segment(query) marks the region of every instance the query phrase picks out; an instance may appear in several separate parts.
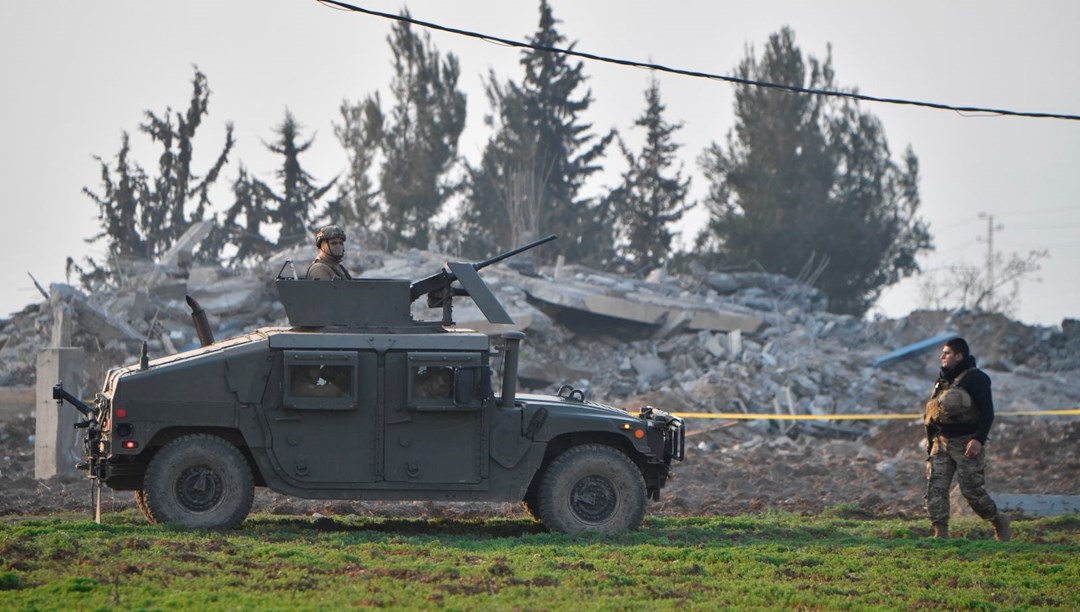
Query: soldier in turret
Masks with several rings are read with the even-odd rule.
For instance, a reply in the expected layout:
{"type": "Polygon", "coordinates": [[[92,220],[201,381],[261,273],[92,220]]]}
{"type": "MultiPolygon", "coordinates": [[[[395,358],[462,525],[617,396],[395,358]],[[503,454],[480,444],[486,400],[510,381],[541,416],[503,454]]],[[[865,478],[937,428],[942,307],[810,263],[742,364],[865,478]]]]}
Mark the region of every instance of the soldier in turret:
{"type": "Polygon", "coordinates": [[[348,280],[352,278],[348,271],[341,263],[344,257],[344,244],[346,237],[344,230],[340,227],[335,225],[328,225],[319,229],[316,235],[315,241],[320,253],[309,266],[306,273],[306,280],[348,280]]]}
{"type": "Polygon", "coordinates": [[[985,446],[994,417],[990,378],[977,367],[966,340],[954,338],[945,343],[941,355],[941,370],[924,415],[928,456],[926,505],[936,538],[947,538],[950,512],[949,490],[955,474],[963,495],[976,514],[992,523],[998,541],[1008,541],[1012,535],[1008,516],[1001,513],[985,488],[985,446]]]}

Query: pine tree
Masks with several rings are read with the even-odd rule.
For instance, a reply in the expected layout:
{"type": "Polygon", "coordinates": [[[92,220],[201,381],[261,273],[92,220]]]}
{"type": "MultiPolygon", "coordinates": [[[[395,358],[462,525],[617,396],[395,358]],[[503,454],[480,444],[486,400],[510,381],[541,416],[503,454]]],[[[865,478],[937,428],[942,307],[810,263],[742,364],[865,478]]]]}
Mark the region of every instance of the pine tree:
{"type": "Polygon", "coordinates": [[[342,123],[334,125],[335,134],[348,156],[348,165],[344,179],[338,183],[338,194],[329,204],[322,222],[361,227],[365,230],[372,228],[380,216],[378,191],[370,177],[378,147],[383,120],[379,108],[377,93],[374,98],[352,104],[344,101],[340,108],[342,123]]]}
{"type": "Polygon", "coordinates": [[[311,221],[316,217],[320,202],[336,182],[336,178],[321,186],[316,186],[314,177],[302,168],[299,157],[311,147],[314,137],[304,141],[301,135],[301,126],[287,109],[284,119],[274,130],[276,140],[264,144],[267,149],[281,157],[281,165],[275,173],[280,189],[280,193],[242,169],[233,187],[234,203],[226,213],[225,224],[231,237],[231,241],[238,249],[236,260],[241,261],[254,255],[268,253],[271,249],[294,245],[311,237],[311,221]],[[277,225],[278,237],[274,244],[264,236],[267,225],[277,225]],[[243,226],[237,221],[243,218],[243,226]]]}
{"type": "Polygon", "coordinates": [[[216,160],[204,176],[200,177],[192,170],[195,134],[208,112],[209,89],[205,75],[196,68],[192,83],[193,91],[187,112],[173,114],[171,108],[160,114],[145,111],[145,121],[138,129],[162,147],[156,174],[152,176],[131,157],[129,136],[125,131],[115,170],[100,158],[95,158],[101,166],[102,194],[84,187],[83,192],[97,204],[103,231],[90,240],[106,239],[111,252],[117,255],[152,258],[166,251],[194,222],[202,220],[210,205],[209,190],[219,177],[234,143],[232,123],[226,124],[226,141],[216,160]]]}
{"type": "Polygon", "coordinates": [[[311,236],[309,221],[316,211],[319,202],[336,182],[336,178],[321,187],[315,185],[313,177],[301,167],[299,156],[311,147],[314,137],[299,144],[301,126],[287,109],[284,120],[275,130],[277,138],[274,143],[266,143],[267,149],[283,158],[276,175],[282,191],[277,195],[264,184],[262,186],[277,205],[270,216],[271,221],[280,225],[277,243],[278,248],[307,240],[311,236]]]}
{"type": "Polygon", "coordinates": [[[159,238],[170,246],[195,222],[203,219],[209,203],[208,191],[218,177],[227,160],[227,156],[233,145],[232,124],[227,125],[226,144],[213,165],[202,180],[192,172],[193,142],[196,132],[208,110],[209,90],[206,76],[196,69],[191,100],[186,113],[176,113],[174,126],[171,111],[158,115],[150,111],[145,112],[146,120],[139,129],[161,144],[163,151],[158,159],[159,171],[153,182],[154,196],[157,206],[142,208],[144,227],[158,228],[159,238]],[[198,197],[193,211],[187,211],[189,200],[198,197]]]}
{"type": "Polygon", "coordinates": [[[468,167],[467,196],[457,224],[467,255],[476,258],[512,248],[538,236],[541,203],[548,178],[547,173],[537,171],[535,164],[535,139],[526,119],[521,89],[511,82],[500,84],[492,72],[485,83],[485,91],[493,112],[484,120],[496,130],[487,143],[479,167],[468,167]]]}
{"type": "Polygon", "coordinates": [[[152,207],[149,183],[144,170],[135,162],[130,159],[130,136],[125,131],[122,136],[122,147],[116,157],[116,165],[113,170],[99,157],[95,157],[101,168],[101,179],[103,190],[101,194],[84,187],[82,191],[98,205],[98,220],[102,227],[101,232],[86,241],[93,243],[102,239],[107,240],[110,251],[119,255],[133,255],[146,258],[152,257],[153,249],[144,234],[145,229],[140,224],[140,211],[148,207],[152,207]]]}
{"type": "MultiPolygon", "coordinates": [[[[489,249],[506,249],[538,234],[559,233],[559,247],[572,262],[600,263],[611,257],[613,220],[605,201],[579,197],[585,181],[599,169],[597,161],[614,136],[613,132],[598,139],[581,119],[592,102],[591,91],[579,92],[585,83],[582,63],[569,64],[565,55],[531,48],[523,52],[521,62],[525,73],[522,83],[498,84],[494,77],[488,80],[487,93],[493,109],[487,121],[497,130],[486,147],[480,166],[469,170],[469,197],[461,220],[469,240],[476,240],[489,249]],[[523,235],[506,232],[504,228],[512,228],[523,235]]],[[[534,46],[566,47],[566,39],[555,27],[557,23],[547,0],[541,0],[538,30],[528,39],[534,46]]],[[[552,249],[536,255],[551,258],[552,249]]]]}
{"type": "MultiPolygon", "coordinates": [[[[406,247],[427,248],[431,239],[432,221],[442,210],[444,204],[457,187],[448,180],[447,175],[458,160],[457,144],[465,123],[466,97],[457,87],[460,70],[457,57],[449,53],[445,60],[433,46],[428,35],[418,35],[407,22],[397,22],[388,40],[394,56],[393,64],[395,73],[391,86],[393,107],[377,131],[385,160],[380,173],[380,187],[384,208],[382,226],[390,249],[406,247]]],[[[368,117],[373,120],[382,115],[377,98],[368,100],[374,105],[368,117]]]]}
{"type": "MultiPolygon", "coordinates": [[[[245,167],[241,166],[232,187],[234,203],[227,212],[221,227],[225,229],[225,241],[236,245],[237,251],[233,257],[234,261],[242,262],[257,256],[265,256],[273,250],[274,244],[263,233],[263,226],[272,222],[272,205],[273,199],[270,190],[265,184],[250,176],[245,167]],[[243,217],[243,227],[236,222],[239,217],[243,217]]],[[[212,234],[207,240],[215,238],[212,234]]]]}
{"type": "MultiPolygon", "coordinates": [[[[714,142],[700,160],[711,187],[705,202],[712,216],[708,226],[698,239],[698,252],[710,264],[740,265],[755,262],[768,271],[795,277],[812,265],[820,273],[818,284],[829,297],[831,311],[862,315],[886,286],[918,270],[915,254],[931,247],[928,231],[918,216],[918,161],[909,148],[901,164],[893,162],[880,120],[850,101],[745,85],[736,89],[736,125],[728,135],[726,148],[714,142]]],[[[809,88],[836,89],[830,54],[823,63],[812,57],[805,61],[789,27],[771,36],[760,62],[750,50],[735,72],[741,78],[809,88]]]]}
{"type": "Polygon", "coordinates": [[[669,225],[679,220],[690,207],[686,200],[690,179],[682,177],[681,168],[672,172],[679,146],[673,141],[673,134],[683,125],[669,123],[662,117],[666,109],[661,100],[658,82],[653,80],[645,93],[646,108],[634,124],[646,131],[644,146],[637,156],[620,139],[619,144],[628,167],[622,178],[622,183],[608,197],[617,219],[617,253],[633,268],[643,274],[666,265],[670,254],[673,235],[669,225]]]}

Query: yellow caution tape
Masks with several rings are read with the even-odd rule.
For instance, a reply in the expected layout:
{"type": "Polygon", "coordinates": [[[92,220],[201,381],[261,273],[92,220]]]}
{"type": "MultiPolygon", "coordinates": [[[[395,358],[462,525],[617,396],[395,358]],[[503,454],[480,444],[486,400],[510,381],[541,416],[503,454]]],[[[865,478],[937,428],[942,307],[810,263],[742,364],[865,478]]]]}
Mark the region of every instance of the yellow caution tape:
{"type": "MultiPolygon", "coordinates": [[[[787,414],[745,413],[671,413],[677,417],[687,419],[716,419],[739,420],[879,420],[902,419],[921,419],[923,415],[910,413],[868,414],[797,415],[787,414]]],[[[1032,411],[1005,411],[995,412],[995,416],[1080,416],[1080,409],[1062,409],[1060,410],[1032,411]]]]}

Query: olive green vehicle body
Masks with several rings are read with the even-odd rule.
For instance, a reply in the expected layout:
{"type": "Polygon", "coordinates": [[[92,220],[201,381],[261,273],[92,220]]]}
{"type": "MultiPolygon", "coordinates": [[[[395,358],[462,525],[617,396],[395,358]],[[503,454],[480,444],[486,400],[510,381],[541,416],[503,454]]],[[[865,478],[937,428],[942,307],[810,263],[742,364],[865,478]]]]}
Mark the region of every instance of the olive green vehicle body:
{"type": "MultiPolygon", "coordinates": [[[[417,282],[371,279],[337,281],[276,280],[291,326],[264,328],[220,342],[205,337],[203,347],[109,371],[88,423],[86,468],[91,478],[115,490],[133,490],[140,501],[148,469],[157,454],[170,443],[191,436],[215,436],[242,452],[254,484],[291,496],[310,499],[524,502],[534,509],[546,467],[570,449],[591,445],[626,456],[640,474],[643,496],[656,500],[669,475],[672,460],[682,460],[684,440],[682,420],[648,407],[637,414],[586,400],[581,392],[564,387],[558,396],[516,393],[517,346],[523,334],[509,331],[501,340],[451,324],[450,297],[469,294],[490,319],[504,323],[509,320],[479,277],[456,268],[457,272],[439,291],[428,293],[429,305],[444,307],[443,321],[413,321],[410,305],[416,298],[417,282]],[[501,394],[492,389],[492,357],[503,359],[501,394]],[[427,387],[431,375],[438,375],[440,386],[427,387]],[[467,290],[449,285],[464,279],[467,290]]],[[[583,479],[575,494],[580,497],[595,482],[583,479]]],[[[613,497],[621,484],[613,478],[605,490],[613,497]]]]}
{"type": "Polygon", "coordinates": [[[410,335],[343,333],[267,328],[206,347],[150,361],[145,371],[135,366],[111,370],[98,403],[107,416],[101,441],[105,465],[98,468],[105,484],[115,489],[140,489],[147,464],[155,451],[174,439],[192,433],[213,433],[237,445],[251,461],[257,484],[290,496],[317,499],[520,501],[546,457],[576,444],[599,443],[619,448],[639,464],[650,490],[659,490],[667,479],[670,457],[664,458],[665,428],[625,411],[588,401],[552,395],[516,394],[514,404],[505,408],[498,394],[484,402],[475,397],[418,399],[412,393],[410,373],[422,365],[436,363],[453,369],[458,376],[489,364],[488,336],[476,332],[448,331],[410,335]],[[344,364],[354,371],[354,392],[344,398],[305,398],[292,395],[286,369],[295,364],[344,364]],[[633,437],[636,430],[647,431],[641,439],[633,437]]]}

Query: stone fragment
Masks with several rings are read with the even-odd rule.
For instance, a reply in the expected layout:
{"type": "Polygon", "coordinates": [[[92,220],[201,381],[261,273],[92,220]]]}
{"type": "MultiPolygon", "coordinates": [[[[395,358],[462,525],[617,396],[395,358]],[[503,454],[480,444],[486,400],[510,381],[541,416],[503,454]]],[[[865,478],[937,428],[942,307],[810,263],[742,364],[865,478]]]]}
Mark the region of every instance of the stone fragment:
{"type": "Polygon", "coordinates": [[[664,361],[655,356],[645,355],[637,355],[630,359],[634,369],[638,372],[639,378],[639,382],[652,383],[659,382],[671,378],[664,361]]]}

